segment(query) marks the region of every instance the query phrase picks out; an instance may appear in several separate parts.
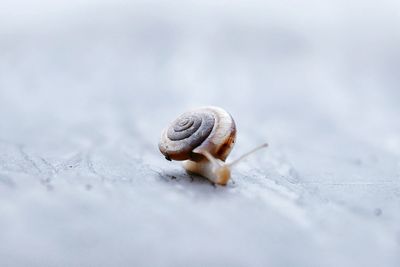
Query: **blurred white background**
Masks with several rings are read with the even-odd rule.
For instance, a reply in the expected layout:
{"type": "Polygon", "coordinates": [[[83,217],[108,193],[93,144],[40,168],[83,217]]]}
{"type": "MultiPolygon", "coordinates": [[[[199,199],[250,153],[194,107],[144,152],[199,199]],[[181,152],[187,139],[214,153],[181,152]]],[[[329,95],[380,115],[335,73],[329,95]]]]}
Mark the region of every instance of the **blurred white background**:
{"type": "Polygon", "coordinates": [[[304,266],[400,266],[400,251],[400,2],[396,1],[125,1],[43,1],[16,0],[0,2],[0,266],[304,266]],[[271,148],[250,158],[233,172],[233,182],[226,187],[214,187],[201,178],[187,176],[178,163],[167,162],[156,148],[161,129],[187,109],[204,105],[216,105],[227,109],[235,118],[238,128],[238,141],[231,158],[267,140],[271,148]]]}

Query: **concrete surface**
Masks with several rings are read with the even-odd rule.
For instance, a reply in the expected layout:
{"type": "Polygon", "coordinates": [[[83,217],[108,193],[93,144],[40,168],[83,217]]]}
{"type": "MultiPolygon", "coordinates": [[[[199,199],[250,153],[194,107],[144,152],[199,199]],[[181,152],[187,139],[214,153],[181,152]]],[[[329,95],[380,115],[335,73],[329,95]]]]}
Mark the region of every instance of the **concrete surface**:
{"type": "Polygon", "coordinates": [[[400,5],[394,1],[305,1],[293,3],[288,1],[150,1],[145,2],[105,1],[24,1],[2,2],[0,10],[0,266],[400,266],[400,30],[400,5]],[[228,110],[236,120],[238,131],[237,144],[229,159],[234,159],[258,144],[268,141],[271,147],[250,157],[233,171],[233,179],[226,187],[214,186],[202,178],[187,175],[177,162],[167,162],[156,148],[161,129],[185,110],[202,105],[218,105],[228,110]]]}

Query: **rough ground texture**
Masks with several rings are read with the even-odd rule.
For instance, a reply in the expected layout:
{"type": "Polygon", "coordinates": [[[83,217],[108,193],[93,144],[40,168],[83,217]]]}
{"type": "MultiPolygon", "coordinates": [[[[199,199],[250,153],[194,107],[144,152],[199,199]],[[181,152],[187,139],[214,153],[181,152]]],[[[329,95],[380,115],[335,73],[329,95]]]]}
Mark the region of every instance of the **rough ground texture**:
{"type": "Polygon", "coordinates": [[[399,3],[394,1],[304,1],[300,2],[264,1],[193,1],[114,3],[74,1],[26,1],[2,2],[0,10],[0,266],[396,266],[400,266],[400,30],[399,3]],[[157,144],[162,128],[187,109],[205,105],[218,105],[228,110],[236,120],[239,138],[230,159],[267,140],[271,147],[249,158],[233,171],[233,179],[226,187],[214,186],[202,178],[187,175],[177,162],[167,162],[158,151],[157,144]]]}

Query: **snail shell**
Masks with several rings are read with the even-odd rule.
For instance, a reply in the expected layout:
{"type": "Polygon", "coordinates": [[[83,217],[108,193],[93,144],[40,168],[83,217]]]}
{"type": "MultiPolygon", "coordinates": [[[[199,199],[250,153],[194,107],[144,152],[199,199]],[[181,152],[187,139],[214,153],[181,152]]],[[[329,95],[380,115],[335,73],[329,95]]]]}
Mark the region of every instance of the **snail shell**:
{"type": "Polygon", "coordinates": [[[231,115],[224,110],[218,107],[203,107],[185,113],[180,116],[167,127],[162,133],[159,145],[159,149],[164,156],[169,160],[185,161],[184,166],[186,170],[202,175],[219,184],[226,184],[230,177],[230,172],[228,169],[223,178],[218,172],[220,165],[225,161],[232,149],[236,138],[236,128],[235,123],[231,115]]]}
{"type": "Polygon", "coordinates": [[[159,145],[160,152],[169,160],[197,160],[201,159],[202,151],[207,151],[216,158],[225,161],[233,146],[236,136],[236,127],[233,119],[229,113],[222,109],[217,107],[205,107],[184,113],[174,121],[163,131],[159,145]]]}

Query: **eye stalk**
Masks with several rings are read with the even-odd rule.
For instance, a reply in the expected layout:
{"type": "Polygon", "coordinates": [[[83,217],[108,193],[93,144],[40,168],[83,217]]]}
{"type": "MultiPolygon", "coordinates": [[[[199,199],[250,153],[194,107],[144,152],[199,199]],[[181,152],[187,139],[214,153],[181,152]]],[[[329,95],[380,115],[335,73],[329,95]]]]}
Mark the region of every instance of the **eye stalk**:
{"type": "Polygon", "coordinates": [[[226,185],[229,180],[231,176],[231,171],[232,167],[236,165],[252,154],[264,148],[268,147],[267,142],[261,145],[244,154],[237,159],[230,163],[227,163],[221,160],[214,157],[211,153],[207,151],[195,150],[194,152],[204,155],[205,159],[201,161],[196,162],[188,160],[183,163],[185,169],[190,172],[199,174],[207,178],[215,184],[226,185]]]}

